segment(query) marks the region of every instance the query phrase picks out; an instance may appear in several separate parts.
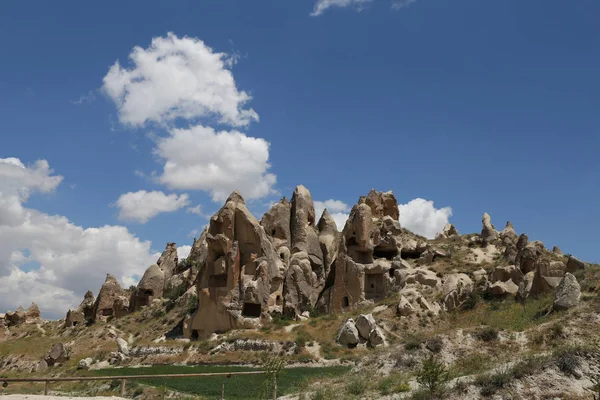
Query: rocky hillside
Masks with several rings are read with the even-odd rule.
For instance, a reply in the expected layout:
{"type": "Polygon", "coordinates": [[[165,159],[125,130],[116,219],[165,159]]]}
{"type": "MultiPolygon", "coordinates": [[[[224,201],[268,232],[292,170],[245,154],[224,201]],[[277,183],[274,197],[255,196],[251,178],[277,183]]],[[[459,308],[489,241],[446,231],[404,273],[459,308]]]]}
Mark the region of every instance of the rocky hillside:
{"type": "Polygon", "coordinates": [[[552,250],[516,231],[509,221],[501,231],[495,228],[488,213],[482,216],[482,232],[462,235],[450,224],[432,241],[400,227],[398,205],[392,192],[371,192],[357,200],[344,227],[338,227],[326,209],[317,221],[311,195],[305,187],[297,186],[289,202],[285,197],[258,220],[250,213],[241,195],[234,191],[194,244],[187,259],[178,261],[176,243],[170,243],[155,264],[149,266],[137,286],[124,289],[110,274],[95,297],[90,290],[76,309],[67,311],[63,321],[42,321],[37,305],[0,315],[0,373],[66,373],[72,369],[96,369],[110,366],[165,363],[191,364],[258,363],[264,353],[281,355],[289,362],[322,365],[349,363],[364,381],[330,380],[315,381],[305,392],[323,398],[369,397],[476,398],[511,393],[512,398],[589,398],[600,366],[599,351],[595,343],[600,321],[598,296],[599,267],[562,253],[555,245],[552,250]]]}

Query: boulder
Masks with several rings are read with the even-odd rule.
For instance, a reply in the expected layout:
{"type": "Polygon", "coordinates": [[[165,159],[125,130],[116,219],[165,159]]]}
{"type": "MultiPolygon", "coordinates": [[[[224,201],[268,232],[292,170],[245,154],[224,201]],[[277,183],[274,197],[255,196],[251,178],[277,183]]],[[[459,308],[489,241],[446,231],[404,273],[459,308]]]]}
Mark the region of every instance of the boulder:
{"type": "Polygon", "coordinates": [[[6,312],[5,317],[5,321],[8,327],[17,326],[22,324],[26,322],[27,316],[25,312],[21,306],[19,306],[19,308],[15,311],[14,312],[10,311],[6,312]]]}
{"type": "Polygon", "coordinates": [[[542,242],[538,241],[528,243],[520,248],[519,248],[515,263],[524,274],[529,272],[535,270],[536,266],[542,255],[544,250],[544,246],[542,242]]]}
{"type": "Polygon", "coordinates": [[[123,339],[119,337],[117,337],[116,340],[117,345],[120,353],[121,353],[127,356],[129,355],[128,343],[123,339]]]}
{"type": "Polygon", "coordinates": [[[401,316],[409,316],[415,313],[416,311],[412,304],[408,301],[406,297],[402,295],[400,299],[400,301],[397,307],[397,314],[401,316]]]}
{"type": "Polygon", "coordinates": [[[443,302],[446,311],[452,311],[456,309],[468,299],[473,290],[473,281],[466,274],[460,273],[456,273],[447,275],[442,286],[443,302]]]}
{"type": "Polygon", "coordinates": [[[496,297],[513,296],[517,294],[519,287],[510,279],[504,282],[498,281],[493,283],[489,286],[488,291],[492,296],[496,297]]]}
{"type": "Polygon", "coordinates": [[[566,267],[564,263],[557,261],[542,260],[537,263],[534,271],[529,271],[534,273],[533,279],[530,291],[529,293],[536,296],[543,293],[552,292],[559,284],[566,271],[566,267]]]}
{"type": "Polygon", "coordinates": [[[93,360],[92,358],[87,358],[80,360],[77,365],[77,369],[88,369],[91,367],[93,360]]]}
{"type": "Polygon", "coordinates": [[[567,272],[562,279],[557,287],[553,306],[554,310],[565,310],[576,306],[579,304],[581,295],[581,288],[575,277],[571,273],[567,272]]]}
{"type": "Polygon", "coordinates": [[[50,368],[56,364],[61,364],[68,360],[69,356],[66,348],[63,343],[59,342],[54,345],[49,352],[45,355],[44,360],[50,368]]]}
{"type": "Polygon", "coordinates": [[[343,346],[347,347],[352,348],[357,346],[359,342],[359,333],[355,325],[354,320],[350,318],[344,323],[337,336],[336,341],[343,346]]]}
{"type": "Polygon", "coordinates": [[[43,372],[47,370],[49,366],[47,362],[45,360],[41,360],[35,367],[35,372],[43,372]]]}
{"type": "Polygon", "coordinates": [[[563,253],[559,247],[558,246],[554,246],[552,252],[557,255],[562,256],[563,254],[563,253]]]}
{"type": "Polygon", "coordinates": [[[369,347],[387,346],[387,341],[386,343],[385,337],[382,331],[376,326],[370,333],[369,335],[368,342],[369,347]]]}
{"type": "Polygon", "coordinates": [[[499,266],[495,268],[492,272],[490,276],[490,283],[501,282],[506,282],[510,280],[518,285],[523,278],[523,272],[514,265],[507,266],[499,266]]]}
{"type": "Polygon", "coordinates": [[[371,314],[361,314],[357,319],[355,325],[360,335],[363,339],[368,340],[370,336],[371,331],[376,328],[376,324],[375,320],[371,314]]]}

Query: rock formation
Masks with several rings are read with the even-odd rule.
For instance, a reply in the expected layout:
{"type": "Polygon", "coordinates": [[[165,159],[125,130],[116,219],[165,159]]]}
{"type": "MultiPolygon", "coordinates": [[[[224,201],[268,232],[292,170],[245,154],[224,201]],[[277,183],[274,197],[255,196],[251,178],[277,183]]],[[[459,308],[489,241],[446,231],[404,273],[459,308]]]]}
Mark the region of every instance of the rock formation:
{"type": "Polygon", "coordinates": [[[142,278],[138,284],[132,296],[132,308],[136,311],[142,308],[141,307],[150,305],[153,299],[162,297],[165,283],[165,274],[158,264],[152,264],[145,272],[142,278]]]}
{"type": "Polygon", "coordinates": [[[93,321],[95,317],[95,299],[93,293],[89,290],[85,293],[84,299],[80,305],[74,310],[69,309],[65,318],[65,322],[64,327],[70,327],[75,326],[93,321]]]}
{"type": "Polygon", "coordinates": [[[29,322],[33,322],[40,321],[41,319],[41,313],[39,308],[35,302],[33,302],[26,312],[26,320],[29,322]]]}
{"type": "Polygon", "coordinates": [[[491,242],[498,238],[498,233],[492,224],[490,215],[484,212],[482,219],[482,226],[483,224],[482,230],[480,236],[484,244],[491,242]]]}
{"type": "Polygon", "coordinates": [[[173,275],[177,267],[178,263],[178,259],[176,243],[171,242],[167,244],[166,249],[165,249],[156,263],[162,271],[164,275],[164,279],[167,280],[173,275]]]}
{"type": "Polygon", "coordinates": [[[561,280],[557,287],[553,306],[554,310],[565,310],[577,306],[579,303],[581,295],[581,290],[576,278],[572,274],[567,272],[561,280]]]}
{"type": "Polygon", "coordinates": [[[109,274],[108,273],[106,279],[100,290],[95,303],[93,316],[94,320],[101,319],[106,319],[114,316],[114,309],[115,301],[120,297],[124,295],[124,293],[120,285],[115,277],[109,274]]]}
{"type": "Polygon", "coordinates": [[[444,238],[459,237],[460,235],[458,231],[453,224],[446,224],[443,229],[436,237],[437,238],[444,238]]]}
{"type": "Polygon", "coordinates": [[[5,321],[7,325],[7,326],[11,327],[12,326],[17,326],[22,324],[26,322],[27,316],[23,308],[19,307],[15,312],[10,311],[6,312],[5,317],[5,321]]]}
{"type": "Polygon", "coordinates": [[[211,219],[206,237],[207,243],[207,255],[198,277],[198,310],[184,324],[184,335],[189,338],[205,338],[215,332],[221,332],[236,328],[258,326],[270,311],[281,311],[282,305],[284,266],[263,228],[247,208],[243,199],[239,193],[235,192],[230,195],[223,207],[211,219]]]}

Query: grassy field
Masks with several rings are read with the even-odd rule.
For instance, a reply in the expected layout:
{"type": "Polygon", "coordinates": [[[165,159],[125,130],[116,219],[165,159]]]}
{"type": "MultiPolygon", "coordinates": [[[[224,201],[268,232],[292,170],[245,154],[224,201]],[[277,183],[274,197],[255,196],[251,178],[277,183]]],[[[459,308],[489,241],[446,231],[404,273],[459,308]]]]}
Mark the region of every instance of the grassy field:
{"type": "MultiPolygon", "coordinates": [[[[265,375],[249,375],[248,376],[216,377],[176,378],[161,378],[140,380],[138,383],[160,387],[166,384],[167,389],[203,396],[207,399],[221,399],[222,383],[225,382],[225,397],[231,399],[257,399],[266,398],[263,393],[265,386],[265,375]]],[[[282,371],[278,379],[278,396],[298,392],[305,388],[307,383],[313,379],[317,378],[321,379],[329,377],[333,378],[349,372],[349,367],[340,366],[333,367],[307,368],[289,368],[282,371]]],[[[146,368],[124,368],[95,371],[93,374],[115,376],[121,375],[160,374],[178,374],[219,372],[252,371],[252,368],[242,367],[216,366],[154,366],[146,368]]]]}

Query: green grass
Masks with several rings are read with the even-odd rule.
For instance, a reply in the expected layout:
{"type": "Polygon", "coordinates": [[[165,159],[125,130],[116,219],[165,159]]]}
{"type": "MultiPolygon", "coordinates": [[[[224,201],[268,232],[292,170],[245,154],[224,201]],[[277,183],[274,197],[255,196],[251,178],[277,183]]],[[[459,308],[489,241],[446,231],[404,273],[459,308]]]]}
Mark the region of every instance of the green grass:
{"type": "MultiPolygon", "coordinates": [[[[137,382],[159,387],[166,385],[168,389],[191,394],[200,395],[208,399],[220,399],[223,381],[225,384],[225,397],[229,399],[260,399],[265,380],[265,375],[245,375],[227,378],[222,376],[218,377],[170,378],[143,379],[137,382]]],[[[298,392],[302,386],[309,380],[341,376],[349,371],[349,367],[336,366],[332,367],[312,368],[289,368],[282,371],[277,381],[278,387],[277,396],[298,392]]],[[[108,369],[89,372],[95,375],[113,376],[128,375],[181,374],[250,371],[255,369],[246,367],[220,366],[196,366],[192,367],[180,366],[154,366],[146,368],[130,368],[108,369]]]]}

